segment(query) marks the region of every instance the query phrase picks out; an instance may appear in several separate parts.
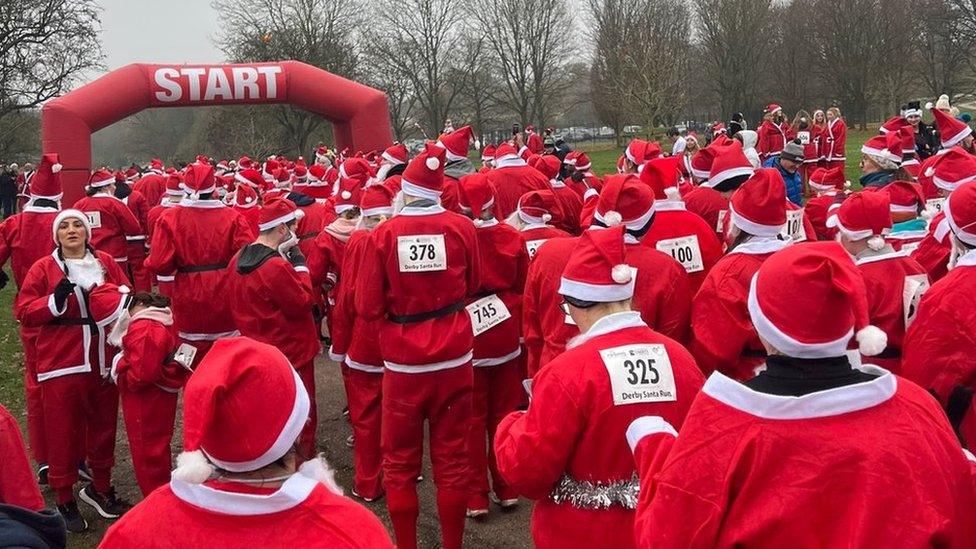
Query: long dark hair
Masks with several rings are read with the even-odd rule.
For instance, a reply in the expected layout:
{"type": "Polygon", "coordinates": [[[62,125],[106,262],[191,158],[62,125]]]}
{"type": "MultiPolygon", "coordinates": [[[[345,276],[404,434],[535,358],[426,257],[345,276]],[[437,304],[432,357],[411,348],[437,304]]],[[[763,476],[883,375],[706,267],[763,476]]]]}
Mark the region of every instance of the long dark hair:
{"type": "Polygon", "coordinates": [[[132,295],[128,308],[130,310],[139,305],[146,307],[165,308],[170,306],[171,302],[170,298],[164,295],[159,294],[155,292],[151,293],[147,292],[139,292],[132,295]]]}

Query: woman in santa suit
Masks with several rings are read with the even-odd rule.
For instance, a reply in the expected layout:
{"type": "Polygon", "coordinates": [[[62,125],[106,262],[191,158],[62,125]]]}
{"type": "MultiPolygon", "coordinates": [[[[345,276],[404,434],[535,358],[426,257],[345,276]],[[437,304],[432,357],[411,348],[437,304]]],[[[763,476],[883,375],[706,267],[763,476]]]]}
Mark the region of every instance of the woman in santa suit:
{"type": "Polygon", "coordinates": [[[85,213],[92,231],[91,244],[95,249],[106,252],[118,263],[124,272],[128,272],[128,246],[130,241],[145,241],[145,234],[138,220],[126,204],[115,196],[116,189],[115,176],[106,170],[99,170],[93,173],[86,188],[87,196],[76,202],[74,208],[85,213]]]}
{"type": "Polygon", "coordinates": [[[184,448],[169,483],[151,494],[106,533],[101,548],[171,547],[239,547],[392,548],[389,537],[378,519],[368,510],[343,497],[327,464],[319,457],[301,464],[294,445],[309,415],[310,398],[289,361],[274,347],[243,337],[218,339],[197,367],[184,392],[184,448]]]}
{"type": "Polygon", "coordinates": [[[582,333],[571,341],[565,352],[541,369],[533,380],[528,412],[514,412],[503,419],[494,438],[498,469],[507,482],[522,495],[537,500],[532,517],[532,539],[538,548],[636,547],[633,532],[634,510],[638,493],[634,464],[626,443],[627,428],[636,417],[648,414],[663,416],[679,427],[704,379],[690,354],[677,342],[650,329],[630,307],[636,278],[631,266],[625,263],[624,226],[587,231],[579,238],[561,278],[559,293],[568,312],[582,333]]]}
{"type": "Polygon", "coordinates": [[[817,156],[816,162],[811,165],[809,171],[812,173],[817,167],[825,167],[826,147],[827,120],[825,111],[818,109],[813,112],[810,134],[811,140],[815,145],[817,156]]]}
{"type": "Polygon", "coordinates": [[[839,167],[843,170],[846,164],[846,154],[847,126],[845,121],[842,117],[839,108],[832,107],[827,110],[827,126],[823,138],[824,146],[823,150],[825,158],[825,167],[829,169],[839,167]]]}
{"type": "Polygon", "coordinates": [[[111,256],[90,247],[91,230],[85,213],[77,210],[63,210],[53,221],[53,236],[58,246],[53,253],[38,260],[28,271],[15,303],[15,316],[23,325],[36,328],[37,378],[41,386],[49,465],[48,480],[70,531],[77,532],[88,528],[74,500],[73,485],[78,479],[77,463],[86,457],[94,481],[82,489],[80,497],[105,518],[118,518],[127,508],[127,504],[116,497],[111,481],[116,435],[118,395],[114,386],[106,380],[113,352],[105,346],[106,326],[114,317],[101,324],[90,308],[90,294],[95,287],[104,283],[127,284],[127,277],[111,256]]]}
{"type": "Polygon", "coordinates": [[[976,502],[970,465],[937,402],[924,389],[875,365],[853,368],[844,353],[853,338],[862,354],[872,355],[885,347],[884,333],[868,324],[868,307],[863,278],[849,255],[837,242],[794,244],[766,259],[751,283],[749,313],[769,356],[765,371],[743,384],[716,372],[709,378],[687,415],[676,440],[666,421],[641,418],[652,427],[642,430],[643,438],[633,437],[641,486],[635,526],[638,543],[643,547],[669,548],[712,547],[976,547],[976,526],[971,517],[976,502]]]}
{"type": "Polygon", "coordinates": [[[708,374],[716,370],[734,379],[743,380],[751,378],[765,359],[765,352],[749,317],[747,301],[751,279],[765,260],[792,242],[780,236],[787,220],[785,187],[776,170],[767,168],[759,170],[733,194],[730,203],[730,226],[728,230],[729,251],[709,273],[692,303],[692,327],[693,339],[690,349],[702,371],[708,374]]]}

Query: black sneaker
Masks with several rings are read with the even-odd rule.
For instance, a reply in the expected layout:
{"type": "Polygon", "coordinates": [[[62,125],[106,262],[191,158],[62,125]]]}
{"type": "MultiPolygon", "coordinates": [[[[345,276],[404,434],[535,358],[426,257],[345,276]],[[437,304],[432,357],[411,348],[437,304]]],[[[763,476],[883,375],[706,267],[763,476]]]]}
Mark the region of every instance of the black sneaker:
{"type": "Polygon", "coordinates": [[[91,482],[93,478],[90,470],[87,465],[85,461],[80,461],[78,465],[78,474],[81,480],[91,482]]]}
{"type": "Polygon", "coordinates": [[[48,473],[49,467],[47,463],[42,463],[38,465],[37,474],[37,481],[40,486],[48,486],[48,473]]]}
{"type": "Polygon", "coordinates": [[[132,508],[132,505],[116,496],[114,487],[104,494],[98,493],[94,488],[93,484],[87,484],[79,493],[80,499],[90,505],[103,517],[109,519],[116,519],[132,508]]]}
{"type": "Polygon", "coordinates": [[[72,500],[63,505],[58,505],[57,510],[61,515],[65,522],[67,531],[74,533],[80,533],[88,530],[88,524],[84,517],[81,515],[75,500],[72,500]]]}

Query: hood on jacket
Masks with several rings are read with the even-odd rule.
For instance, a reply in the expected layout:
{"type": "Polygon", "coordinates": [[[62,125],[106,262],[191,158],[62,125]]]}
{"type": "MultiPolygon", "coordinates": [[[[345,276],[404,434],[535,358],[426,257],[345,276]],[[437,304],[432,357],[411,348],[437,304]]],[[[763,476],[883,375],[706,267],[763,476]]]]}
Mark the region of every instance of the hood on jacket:
{"type": "Polygon", "coordinates": [[[743,144],[743,149],[754,148],[758,141],[758,135],[756,131],[750,130],[742,130],[737,133],[741,137],[743,144]]]}
{"type": "Polygon", "coordinates": [[[444,174],[455,179],[459,179],[463,176],[475,173],[475,168],[470,159],[466,158],[463,159],[449,162],[445,165],[444,174]]]}
{"type": "Polygon", "coordinates": [[[12,505],[0,504],[0,542],[4,547],[43,548],[64,548],[66,544],[66,531],[64,521],[60,514],[50,508],[39,511],[33,511],[12,505]]]}
{"type": "Polygon", "coordinates": [[[247,244],[239,253],[236,270],[240,274],[248,274],[254,271],[258,268],[265,262],[278,255],[277,251],[262,244],[247,244]]]}

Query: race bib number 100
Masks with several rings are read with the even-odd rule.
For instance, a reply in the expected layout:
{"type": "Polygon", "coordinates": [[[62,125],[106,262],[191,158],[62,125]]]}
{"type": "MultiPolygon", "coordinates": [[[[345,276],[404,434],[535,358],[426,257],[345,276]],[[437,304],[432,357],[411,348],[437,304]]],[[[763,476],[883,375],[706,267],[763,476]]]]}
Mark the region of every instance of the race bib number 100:
{"type": "Polygon", "coordinates": [[[84,213],[88,220],[89,224],[92,229],[101,228],[100,217],[100,211],[92,211],[90,212],[84,212],[84,213]]]}
{"type": "Polygon", "coordinates": [[[477,336],[500,324],[507,319],[511,318],[511,314],[500,298],[496,295],[491,295],[480,299],[465,307],[470,316],[474,335],[477,336]]]}
{"type": "Polygon", "coordinates": [[[397,237],[397,247],[400,272],[407,273],[438,271],[444,271],[447,267],[447,262],[444,235],[412,235],[397,237]]]}
{"type": "Polygon", "coordinates": [[[658,241],[656,244],[656,249],[670,255],[683,266],[688,273],[700,272],[704,269],[702,256],[697,235],[690,235],[688,236],[658,241]]]}
{"type": "Polygon", "coordinates": [[[602,350],[600,354],[609,375],[614,404],[619,405],[654,402],[676,401],[675,381],[669,357],[664,346],[660,344],[634,344],[602,350]]]}
{"type": "Polygon", "coordinates": [[[799,209],[795,210],[787,210],[786,215],[787,221],[780,234],[785,238],[791,239],[794,242],[801,242],[806,240],[806,234],[803,222],[804,216],[804,210],[799,209]]]}

